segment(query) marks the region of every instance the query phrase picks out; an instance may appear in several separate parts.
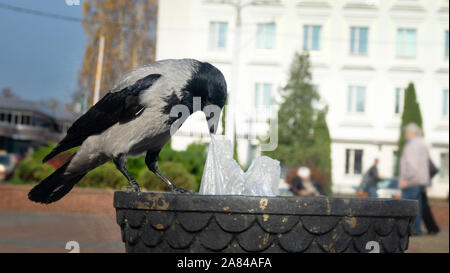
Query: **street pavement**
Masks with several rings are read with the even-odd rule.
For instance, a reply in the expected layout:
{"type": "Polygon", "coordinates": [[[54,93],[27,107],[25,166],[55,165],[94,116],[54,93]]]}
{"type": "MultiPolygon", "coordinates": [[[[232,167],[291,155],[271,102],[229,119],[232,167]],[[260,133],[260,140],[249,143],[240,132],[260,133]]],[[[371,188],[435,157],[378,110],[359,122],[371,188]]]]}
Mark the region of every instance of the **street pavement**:
{"type": "Polygon", "coordinates": [[[449,234],[448,230],[446,231],[442,231],[438,234],[434,235],[425,235],[417,237],[410,238],[410,243],[408,248],[407,253],[449,253],[449,234]]]}

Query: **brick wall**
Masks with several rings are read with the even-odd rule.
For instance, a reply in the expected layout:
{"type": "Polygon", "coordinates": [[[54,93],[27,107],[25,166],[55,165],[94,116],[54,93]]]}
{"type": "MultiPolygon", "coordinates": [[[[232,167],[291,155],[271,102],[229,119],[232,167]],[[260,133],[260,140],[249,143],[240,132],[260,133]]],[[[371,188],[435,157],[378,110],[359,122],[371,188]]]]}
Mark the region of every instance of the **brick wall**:
{"type": "Polygon", "coordinates": [[[114,190],[109,190],[93,189],[75,188],[67,195],[62,199],[54,203],[47,205],[35,203],[28,200],[27,195],[32,186],[0,184],[0,210],[5,211],[35,211],[65,213],[105,214],[111,215],[115,215],[115,210],[113,207],[113,198],[114,190]]]}

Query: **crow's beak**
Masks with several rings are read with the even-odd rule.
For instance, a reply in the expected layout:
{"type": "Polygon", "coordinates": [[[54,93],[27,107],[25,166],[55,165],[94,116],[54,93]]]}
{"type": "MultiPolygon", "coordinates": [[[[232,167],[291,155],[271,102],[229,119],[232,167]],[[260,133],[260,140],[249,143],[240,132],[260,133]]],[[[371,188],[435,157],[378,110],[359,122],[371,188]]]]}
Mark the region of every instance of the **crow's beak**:
{"type": "Polygon", "coordinates": [[[219,120],[219,116],[221,115],[217,115],[217,117],[214,117],[214,112],[211,112],[209,117],[207,117],[208,127],[211,134],[216,134],[218,128],[219,120]]]}
{"type": "Polygon", "coordinates": [[[218,126],[218,121],[216,122],[212,122],[212,125],[209,126],[210,133],[212,134],[216,134],[218,126]]]}
{"type": "Polygon", "coordinates": [[[216,134],[217,129],[215,128],[217,127],[214,127],[210,128],[210,133],[212,134],[216,134]]]}

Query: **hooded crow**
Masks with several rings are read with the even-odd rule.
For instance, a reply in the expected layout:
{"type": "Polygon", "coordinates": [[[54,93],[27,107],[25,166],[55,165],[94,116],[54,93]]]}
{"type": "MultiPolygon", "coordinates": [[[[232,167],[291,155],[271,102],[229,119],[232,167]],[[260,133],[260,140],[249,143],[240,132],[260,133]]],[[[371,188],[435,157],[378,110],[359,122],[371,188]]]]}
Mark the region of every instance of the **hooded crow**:
{"type": "Polygon", "coordinates": [[[221,109],[225,104],[227,93],[226,82],[221,72],[211,64],[191,59],[158,61],[139,68],[126,75],[99,101],[82,116],[69,128],[65,137],[43,161],[45,162],[62,152],[75,147],[80,146],[75,154],[63,165],[29,192],[28,196],[30,200],[41,203],[51,203],[57,201],[67,194],[82,177],[95,168],[111,160],[131,184],[132,190],[136,192],[140,191],[139,185],[126,169],[127,156],[138,156],[146,152],[145,162],[149,169],[154,173],[175,192],[187,192],[167,179],[158,169],[158,155],[163,147],[183,122],[179,116],[174,116],[171,112],[174,106],[181,105],[185,109],[189,109],[188,115],[198,110],[202,110],[207,117],[209,129],[212,134],[216,132],[221,109]],[[207,107],[216,107],[218,111],[207,113],[207,107]],[[178,127],[173,128],[178,120],[178,127]],[[197,107],[200,99],[201,107],[197,107]]]}

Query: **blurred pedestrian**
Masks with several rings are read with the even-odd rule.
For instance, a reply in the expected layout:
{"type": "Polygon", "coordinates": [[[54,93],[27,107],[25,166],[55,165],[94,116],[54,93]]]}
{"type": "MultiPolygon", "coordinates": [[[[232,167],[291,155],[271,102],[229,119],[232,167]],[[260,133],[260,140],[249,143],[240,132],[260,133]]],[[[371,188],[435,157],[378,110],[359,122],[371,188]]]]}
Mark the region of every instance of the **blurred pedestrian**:
{"type": "MultiPolygon", "coordinates": [[[[440,230],[435,221],[430,207],[428,203],[427,192],[425,187],[424,187],[421,194],[422,202],[423,203],[422,208],[423,221],[428,232],[428,234],[432,235],[436,234],[440,232],[440,230]]],[[[431,182],[432,178],[440,171],[438,169],[430,159],[429,161],[429,166],[430,184],[431,186],[431,182]]]]}
{"type": "Polygon", "coordinates": [[[309,196],[314,196],[325,195],[324,191],[323,191],[321,186],[316,182],[311,179],[311,172],[309,168],[307,167],[300,167],[297,172],[297,176],[291,181],[291,188],[290,188],[294,195],[309,196]]]}
{"type": "Polygon", "coordinates": [[[378,168],[379,158],[375,158],[373,165],[370,168],[363,176],[363,178],[360,186],[360,190],[367,193],[369,197],[376,198],[377,196],[377,186],[378,182],[383,178],[379,175],[378,168]]]}
{"type": "Polygon", "coordinates": [[[429,159],[428,150],[424,140],[422,137],[422,131],[418,125],[414,123],[410,123],[404,128],[404,132],[406,141],[400,161],[400,188],[402,191],[402,198],[416,200],[418,201],[418,215],[415,220],[413,231],[413,235],[422,236],[421,225],[423,204],[422,193],[424,189],[429,183],[429,159]]]}

